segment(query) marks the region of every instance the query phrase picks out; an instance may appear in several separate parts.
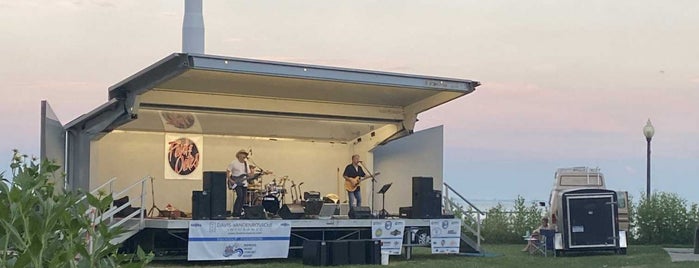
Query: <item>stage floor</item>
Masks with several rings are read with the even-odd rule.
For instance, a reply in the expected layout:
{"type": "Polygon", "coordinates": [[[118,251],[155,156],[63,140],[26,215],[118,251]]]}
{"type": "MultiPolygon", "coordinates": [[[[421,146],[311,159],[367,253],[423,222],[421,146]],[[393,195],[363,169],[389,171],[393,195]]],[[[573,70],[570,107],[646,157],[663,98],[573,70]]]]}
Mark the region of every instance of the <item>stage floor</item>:
{"type": "MultiPolygon", "coordinates": [[[[291,222],[292,228],[371,228],[371,223],[373,219],[286,219],[291,222]]],[[[144,222],[145,228],[164,229],[188,229],[191,219],[178,219],[156,218],[146,218],[144,222]]],[[[404,220],[406,227],[429,227],[430,219],[409,219],[393,218],[390,220],[404,220]]],[[[244,219],[231,219],[221,220],[219,221],[240,221],[244,219]]],[[[278,219],[267,219],[270,220],[285,220],[280,218],[278,219]]]]}

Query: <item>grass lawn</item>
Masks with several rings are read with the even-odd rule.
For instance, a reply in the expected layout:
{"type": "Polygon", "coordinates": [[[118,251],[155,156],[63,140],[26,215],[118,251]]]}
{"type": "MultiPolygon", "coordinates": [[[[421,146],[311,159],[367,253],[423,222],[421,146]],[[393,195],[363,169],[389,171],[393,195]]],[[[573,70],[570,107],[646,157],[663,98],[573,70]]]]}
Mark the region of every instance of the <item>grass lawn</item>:
{"type": "MultiPolygon", "coordinates": [[[[391,256],[389,267],[410,267],[433,268],[456,267],[514,267],[543,268],[550,267],[554,268],[597,267],[605,268],[614,267],[639,268],[662,267],[674,268],[685,267],[699,267],[699,262],[684,262],[672,263],[668,254],[659,246],[630,246],[626,255],[616,255],[611,253],[585,254],[570,254],[563,257],[553,257],[533,256],[519,251],[524,245],[485,245],[486,252],[496,254],[494,257],[471,257],[444,255],[431,255],[428,248],[415,248],[412,260],[405,260],[403,256],[391,256]]],[[[259,260],[244,262],[168,262],[158,261],[151,263],[150,267],[275,267],[286,268],[303,267],[301,259],[287,259],[285,260],[259,260]]],[[[344,267],[368,267],[364,265],[343,266],[344,267]]]]}

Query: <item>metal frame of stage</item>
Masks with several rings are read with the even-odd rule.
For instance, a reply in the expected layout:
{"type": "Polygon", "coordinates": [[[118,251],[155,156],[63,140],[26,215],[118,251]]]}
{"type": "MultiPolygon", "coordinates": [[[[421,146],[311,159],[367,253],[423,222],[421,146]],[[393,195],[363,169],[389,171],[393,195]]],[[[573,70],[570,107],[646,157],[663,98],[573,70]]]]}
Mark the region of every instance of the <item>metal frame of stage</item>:
{"type": "MultiPolygon", "coordinates": [[[[126,251],[135,250],[136,246],[141,246],[145,251],[154,251],[157,257],[164,257],[170,259],[186,258],[186,244],[188,237],[190,219],[146,218],[144,229],[136,235],[125,242],[124,247],[126,251]]],[[[304,240],[324,240],[371,239],[371,223],[373,219],[287,219],[291,224],[291,239],[289,247],[290,252],[289,257],[298,256],[294,251],[300,251],[304,240]]],[[[394,220],[405,220],[403,243],[405,257],[410,260],[412,253],[412,247],[421,246],[429,248],[430,244],[419,244],[413,243],[413,235],[419,230],[429,232],[430,219],[398,219],[394,220]]],[[[239,219],[228,219],[220,221],[236,221],[239,219]]],[[[270,220],[284,220],[275,218],[270,220]]]]}

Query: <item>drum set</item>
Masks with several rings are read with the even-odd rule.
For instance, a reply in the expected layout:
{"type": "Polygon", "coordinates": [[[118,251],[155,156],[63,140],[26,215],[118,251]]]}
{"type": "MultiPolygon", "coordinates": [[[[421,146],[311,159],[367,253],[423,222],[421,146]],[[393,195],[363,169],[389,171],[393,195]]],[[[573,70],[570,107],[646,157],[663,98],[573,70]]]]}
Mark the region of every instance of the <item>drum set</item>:
{"type": "MultiPolygon", "coordinates": [[[[267,212],[275,214],[279,211],[281,205],[285,203],[285,197],[287,193],[286,184],[289,180],[288,176],[284,176],[273,179],[270,183],[264,184],[261,179],[249,184],[245,204],[248,206],[253,206],[262,205],[267,212]]],[[[292,188],[295,186],[292,180],[292,188]]]]}

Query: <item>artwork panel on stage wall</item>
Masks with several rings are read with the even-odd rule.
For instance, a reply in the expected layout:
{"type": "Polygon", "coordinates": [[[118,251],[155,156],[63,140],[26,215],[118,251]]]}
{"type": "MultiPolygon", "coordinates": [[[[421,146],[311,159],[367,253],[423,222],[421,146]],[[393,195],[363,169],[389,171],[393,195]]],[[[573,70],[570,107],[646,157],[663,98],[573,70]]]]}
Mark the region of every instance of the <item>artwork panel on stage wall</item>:
{"type": "Polygon", "coordinates": [[[202,133],[201,125],[198,119],[194,113],[163,111],[160,112],[160,117],[162,121],[164,130],[166,132],[173,132],[196,133],[202,133]]]}
{"type": "Polygon", "coordinates": [[[170,133],[166,133],[165,138],[165,143],[164,168],[165,172],[164,179],[176,179],[201,180],[203,175],[202,167],[203,159],[203,136],[197,135],[170,133]]]}

